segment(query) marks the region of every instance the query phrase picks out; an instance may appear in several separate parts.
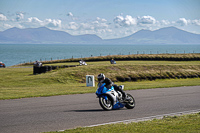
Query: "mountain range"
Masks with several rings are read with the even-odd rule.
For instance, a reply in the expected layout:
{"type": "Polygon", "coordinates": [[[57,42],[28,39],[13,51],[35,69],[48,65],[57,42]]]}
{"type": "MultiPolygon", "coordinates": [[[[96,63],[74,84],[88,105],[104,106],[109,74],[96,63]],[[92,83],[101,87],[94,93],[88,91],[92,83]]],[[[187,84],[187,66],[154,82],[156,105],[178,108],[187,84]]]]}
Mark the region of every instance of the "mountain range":
{"type": "Polygon", "coordinates": [[[168,27],[153,31],[147,30],[141,30],[129,36],[121,38],[113,39],[103,39],[94,34],[76,35],[70,35],[69,33],[62,31],[51,30],[45,27],[41,27],[39,28],[29,28],[25,29],[13,28],[0,32],[0,44],[200,44],[200,34],[196,34],[192,33],[179,29],[175,27],[168,27]]]}

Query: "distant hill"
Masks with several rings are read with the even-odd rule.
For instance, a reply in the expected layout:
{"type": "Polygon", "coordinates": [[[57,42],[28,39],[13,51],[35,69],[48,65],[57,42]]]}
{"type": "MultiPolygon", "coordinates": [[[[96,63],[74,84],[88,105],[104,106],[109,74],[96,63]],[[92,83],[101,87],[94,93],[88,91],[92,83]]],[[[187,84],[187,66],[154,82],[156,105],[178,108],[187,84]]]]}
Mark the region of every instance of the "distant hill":
{"type": "Polygon", "coordinates": [[[91,34],[74,36],[67,33],[68,32],[61,31],[51,30],[45,27],[42,27],[38,28],[29,28],[25,29],[13,28],[0,32],[0,43],[4,43],[9,44],[7,43],[15,44],[19,44],[17,43],[24,44],[86,44],[90,43],[93,44],[99,42],[103,41],[102,40],[101,38],[95,35],[91,34]]]}
{"type": "Polygon", "coordinates": [[[200,44],[200,34],[196,34],[184,31],[174,27],[169,27],[165,28],[162,28],[158,30],[153,31],[147,30],[141,30],[129,36],[117,39],[108,39],[107,42],[113,42],[118,44],[122,44],[126,43],[127,44],[200,44]]]}
{"type": "Polygon", "coordinates": [[[29,28],[25,29],[13,28],[0,32],[0,44],[200,44],[200,34],[196,34],[184,31],[174,27],[168,27],[153,31],[147,30],[141,30],[129,36],[121,38],[115,39],[106,39],[104,40],[99,37],[98,36],[93,34],[77,35],[71,35],[66,32],[62,31],[51,30],[45,27],[41,27],[39,28],[29,28]]]}

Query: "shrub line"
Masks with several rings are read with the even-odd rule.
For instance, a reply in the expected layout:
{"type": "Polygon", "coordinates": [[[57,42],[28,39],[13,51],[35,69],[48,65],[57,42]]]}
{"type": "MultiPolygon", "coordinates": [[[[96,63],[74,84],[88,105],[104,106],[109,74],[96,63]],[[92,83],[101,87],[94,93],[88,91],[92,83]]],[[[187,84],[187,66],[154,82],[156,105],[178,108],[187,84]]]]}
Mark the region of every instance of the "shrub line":
{"type": "Polygon", "coordinates": [[[145,73],[141,74],[141,73],[137,75],[138,74],[135,74],[127,76],[116,76],[115,82],[119,81],[120,82],[131,81],[135,82],[145,80],[150,80],[150,81],[158,79],[179,79],[194,78],[199,78],[200,76],[200,72],[195,72],[197,73],[193,72],[189,73],[190,72],[186,73],[180,72],[175,74],[172,72],[165,72],[161,74],[143,74],[145,73]]]}
{"type": "MultiPolygon", "coordinates": [[[[116,55],[98,56],[92,57],[78,58],[64,59],[60,60],[42,61],[40,61],[44,64],[58,63],[73,62],[77,62],[81,60],[82,59],[89,62],[96,61],[111,61],[109,60],[114,59],[120,61],[136,60],[153,61],[200,61],[200,53],[191,53],[189,54],[140,54],[134,55],[136,54],[128,55],[116,55]]],[[[25,63],[19,65],[33,65],[34,62],[29,62],[31,63],[25,63]]]]}

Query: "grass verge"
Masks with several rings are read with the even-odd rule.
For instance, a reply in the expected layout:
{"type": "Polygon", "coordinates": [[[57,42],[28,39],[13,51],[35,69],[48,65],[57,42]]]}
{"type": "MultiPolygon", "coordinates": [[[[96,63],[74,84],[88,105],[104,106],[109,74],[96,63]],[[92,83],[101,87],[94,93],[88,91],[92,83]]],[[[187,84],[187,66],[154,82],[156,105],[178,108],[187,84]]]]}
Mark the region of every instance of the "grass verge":
{"type": "MultiPolygon", "coordinates": [[[[138,123],[133,122],[128,124],[123,123],[115,124],[93,127],[82,127],[74,129],[66,130],[63,133],[108,133],[153,133],[199,133],[200,131],[200,113],[196,113],[198,114],[193,114],[178,116],[171,116],[165,117],[162,119],[155,119],[150,121],[136,122],[138,123]]],[[[48,132],[51,133],[56,133],[54,132],[48,132]]]]}
{"type": "MultiPolygon", "coordinates": [[[[108,77],[115,81],[115,84],[125,84],[125,90],[143,89],[158,88],[166,87],[183,86],[193,86],[200,85],[200,78],[191,78],[185,77],[185,79],[179,78],[174,76],[176,75],[183,74],[194,74],[198,75],[200,72],[200,61],[137,61],[117,61],[117,64],[113,65],[110,64],[109,61],[99,61],[97,62],[88,62],[88,66],[83,66],[68,68],[63,68],[51,71],[43,74],[33,75],[33,68],[6,68],[0,69],[1,76],[0,77],[0,99],[11,99],[31,97],[49,96],[58,95],[76,94],[87,93],[93,93],[96,91],[96,87],[86,87],[85,78],[86,75],[95,75],[95,77],[100,73],[104,73],[108,77]],[[141,77],[135,82],[119,82],[119,76],[125,79],[129,79],[134,77],[132,76],[141,77]],[[168,75],[174,75],[172,79],[165,78],[161,79],[158,78],[151,81],[147,78],[150,75],[171,77],[168,75]]],[[[57,64],[55,65],[68,65],[68,63],[57,64]]],[[[72,61],[69,63],[73,65],[72,61]]]]}

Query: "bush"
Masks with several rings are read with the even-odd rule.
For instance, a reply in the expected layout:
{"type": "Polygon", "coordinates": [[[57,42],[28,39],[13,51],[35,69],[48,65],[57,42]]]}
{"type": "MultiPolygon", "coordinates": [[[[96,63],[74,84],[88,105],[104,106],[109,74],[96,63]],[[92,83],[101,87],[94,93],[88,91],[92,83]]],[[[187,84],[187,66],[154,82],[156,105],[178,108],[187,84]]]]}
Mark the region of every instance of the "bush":
{"type": "Polygon", "coordinates": [[[125,82],[125,78],[122,76],[116,76],[117,81],[124,82],[125,82]]]}

